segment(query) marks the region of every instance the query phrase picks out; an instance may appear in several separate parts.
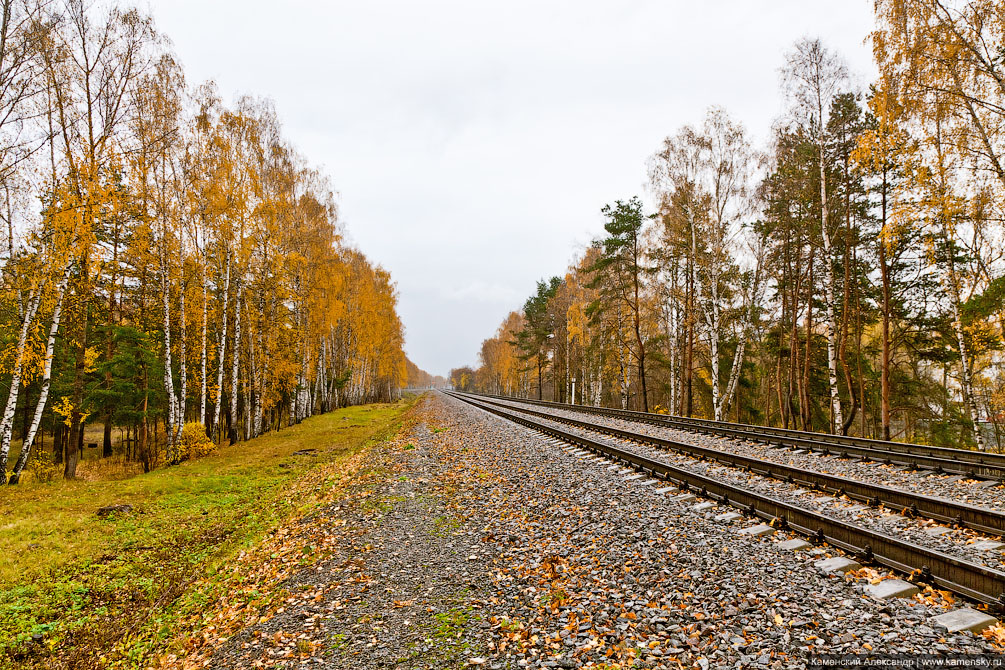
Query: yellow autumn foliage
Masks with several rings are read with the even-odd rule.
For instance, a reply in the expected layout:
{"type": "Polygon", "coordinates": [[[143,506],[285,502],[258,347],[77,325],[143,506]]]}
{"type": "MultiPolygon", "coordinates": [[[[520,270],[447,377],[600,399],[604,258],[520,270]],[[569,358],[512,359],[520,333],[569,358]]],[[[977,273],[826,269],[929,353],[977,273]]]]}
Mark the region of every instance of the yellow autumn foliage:
{"type": "Polygon", "coordinates": [[[24,481],[34,481],[42,483],[49,483],[54,481],[62,475],[63,471],[63,465],[54,462],[49,458],[48,454],[39,454],[30,458],[27,465],[26,470],[28,476],[24,481]]]}
{"type": "Polygon", "coordinates": [[[179,444],[178,445],[178,459],[182,461],[203,457],[215,451],[216,446],[206,435],[206,430],[202,422],[187,422],[183,427],[179,444]]]}

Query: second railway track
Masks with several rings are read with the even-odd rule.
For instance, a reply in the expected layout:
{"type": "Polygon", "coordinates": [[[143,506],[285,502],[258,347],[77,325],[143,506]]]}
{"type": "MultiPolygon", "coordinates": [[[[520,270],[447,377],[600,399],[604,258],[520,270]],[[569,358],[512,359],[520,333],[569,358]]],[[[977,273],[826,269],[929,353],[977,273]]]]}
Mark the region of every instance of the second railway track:
{"type": "Polygon", "coordinates": [[[757,442],[843,457],[853,457],[872,461],[971,477],[995,480],[1005,480],[1005,454],[992,453],[953,448],[913,444],[733,423],[609,408],[570,404],[548,401],[479,394],[482,398],[493,398],[589,414],[606,416],[682,430],[757,442]]]}
{"type": "MultiPolygon", "coordinates": [[[[948,554],[789,503],[777,498],[678,467],[658,459],[650,458],[586,436],[563,430],[531,418],[531,411],[521,415],[521,410],[501,403],[492,403],[481,397],[455,394],[456,398],[492,413],[623,463],[656,477],[673,483],[684,491],[693,490],[710,499],[738,508],[751,515],[769,520],[782,527],[787,527],[818,542],[825,541],[832,545],[898,572],[910,574],[977,601],[993,605],[998,608],[1005,606],[1005,572],[955,557],[948,554]]],[[[985,518],[983,522],[1000,526],[1000,518],[993,521],[985,518]]],[[[649,436],[639,435],[643,441],[656,441],[649,436]]],[[[557,417],[546,415],[549,420],[562,421],[557,417]]]]}
{"type": "Polygon", "coordinates": [[[761,475],[813,488],[832,495],[848,497],[873,506],[883,505],[894,510],[944,523],[953,524],[994,535],[1005,535],[1005,513],[960,502],[824,473],[779,463],[612,427],[521,407],[516,408],[498,401],[481,399],[485,402],[511,408],[524,413],[618,438],[646,444],[739,468],[761,475]]]}

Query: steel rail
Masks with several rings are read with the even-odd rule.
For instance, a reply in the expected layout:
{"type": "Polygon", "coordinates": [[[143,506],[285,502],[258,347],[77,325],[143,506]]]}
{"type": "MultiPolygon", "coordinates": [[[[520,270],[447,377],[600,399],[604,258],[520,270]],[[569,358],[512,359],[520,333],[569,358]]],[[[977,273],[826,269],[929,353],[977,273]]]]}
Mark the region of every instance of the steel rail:
{"type": "MultiPolygon", "coordinates": [[[[801,485],[839,496],[844,495],[875,507],[882,506],[901,510],[908,516],[918,516],[944,523],[955,524],[993,535],[1005,535],[1005,513],[956,501],[898,489],[719,450],[557,415],[505,403],[500,400],[479,398],[480,401],[614,437],[686,454],[703,460],[707,459],[775,479],[801,485]]],[[[508,403],[520,403],[511,399],[508,403]]]]}
{"type": "Polygon", "coordinates": [[[947,554],[793,505],[789,503],[628,451],[607,443],[563,430],[470,397],[449,393],[456,399],[506,419],[621,462],[656,478],[668,481],[685,491],[693,489],[704,497],[738,508],[749,514],[769,521],[781,529],[791,529],[819,543],[825,542],[859,556],[862,560],[879,564],[919,581],[926,581],[971,599],[1001,608],[1005,605],[1005,572],[957,558],[947,554]]]}
{"type": "Polygon", "coordinates": [[[1005,480],[1005,455],[943,447],[936,447],[827,434],[705,420],[633,411],[485,394],[477,395],[557,408],[589,414],[605,415],[624,419],[752,441],[846,457],[857,457],[883,463],[930,469],[942,473],[958,474],[974,478],[1005,480]]]}

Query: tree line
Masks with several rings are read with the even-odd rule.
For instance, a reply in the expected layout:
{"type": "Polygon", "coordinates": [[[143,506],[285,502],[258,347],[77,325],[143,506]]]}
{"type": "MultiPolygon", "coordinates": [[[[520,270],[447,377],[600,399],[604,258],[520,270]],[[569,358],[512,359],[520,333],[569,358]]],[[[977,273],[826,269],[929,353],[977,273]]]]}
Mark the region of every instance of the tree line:
{"type": "Polygon", "coordinates": [[[572,262],[565,276],[539,281],[536,292],[482,344],[478,368],[458,368],[450,374],[454,386],[492,392],[871,437],[1002,450],[1005,413],[1005,226],[1005,79],[999,65],[1005,37],[1005,4],[999,0],[879,0],[871,41],[880,77],[864,90],[854,87],[843,59],[817,39],[800,39],[785,56],[780,79],[787,112],[774,123],[769,147],[758,151],[740,122],[714,107],[699,124],[683,126],[657,146],[647,162],[653,213],[636,196],[603,207],[605,234],[572,262]]]}
{"type": "Polygon", "coordinates": [[[0,218],[4,223],[0,323],[3,415],[0,419],[0,482],[17,483],[29,461],[62,463],[64,477],[73,478],[85,446],[85,429],[101,426],[101,454],[111,456],[118,441],[125,456],[149,468],[178,461],[182,426],[196,421],[215,442],[245,440],[345,404],[395,400],[407,380],[402,324],[396,311],[397,292],[389,274],[344,242],[332,184],[285,137],[272,104],[248,95],[227,106],[212,83],[190,86],[168,43],[148,15],[133,7],[68,0],[0,0],[0,218]]]}
{"type": "Polygon", "coordinates": [[[414,363],[406,357],[406,375],[408,387],[418,390],[437,388],[444,388],[447,384],[447,379],[441,375],[433,375],[421,369],[414,363]]]}

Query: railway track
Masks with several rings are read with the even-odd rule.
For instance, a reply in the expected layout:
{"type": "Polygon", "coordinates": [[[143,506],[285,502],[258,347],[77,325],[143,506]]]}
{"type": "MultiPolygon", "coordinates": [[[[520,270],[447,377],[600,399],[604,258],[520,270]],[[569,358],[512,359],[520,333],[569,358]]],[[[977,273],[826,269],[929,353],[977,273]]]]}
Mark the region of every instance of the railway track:
{"type": "Polygon", "coordinates": [[[775,479],[797,484],[836,496],[846,496],[874,507],[882,506],[901,511],[907,516],[928,518],[941,523],[953,524],[993,535],[1005,535],[1005,513],[959,502],[870,483],[705,447],[557,415],[504,404],[500,401],[484,400],[490,404],[512,408],[524,413],[621,439],[641,443],[738,468],[775,479]]]}
{"type": "Polygon", "coordinates": [[[953,448],[913,444],[733,423],[616,409],[492,395],[479,395],[479,397],[499,399],[589,414],[600,415],[640,422],[683,430],[758,442],[794,449],[804,449],[811,452],[899,465],[915,469],[929,469],[938,473],[956,474],[974,478],[1005,481],[1005,454],[992,453],[953,448]]]}
{"type": "MultiPolygon", "coordinates": [[[[658,479],[668,481],[684,491],[693,491],[706,498],[735,507],[750,515],[767,520],[779,528],[788,528],[818,543],[826,542],[870,562],[881,565],[919,581],[925,581],[977,601],[991,605],[998,609],[1005,609],[1005,572],[957,558],[948,554],[794,505],[771,496],[734,485],[678,467],[661,460],[644,456],[606,442],[549,425],[518,409],[489,401],[482,397],[451,393],[452,397],[491,413],[624,464],[658,479]]],[[[654,441],[650,436],[639,436],[646,441],[654,441]]]]}

